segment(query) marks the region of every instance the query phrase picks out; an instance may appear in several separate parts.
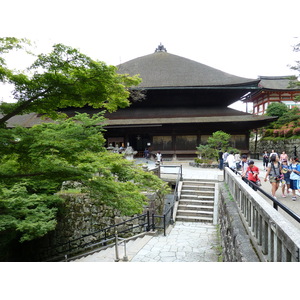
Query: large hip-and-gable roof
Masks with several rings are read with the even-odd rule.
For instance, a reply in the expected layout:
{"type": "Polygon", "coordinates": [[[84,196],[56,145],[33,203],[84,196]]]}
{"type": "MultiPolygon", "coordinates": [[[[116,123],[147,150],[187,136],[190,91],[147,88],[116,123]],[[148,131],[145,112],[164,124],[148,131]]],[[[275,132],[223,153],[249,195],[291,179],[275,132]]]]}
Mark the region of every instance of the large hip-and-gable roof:
{"type": "Polygon", "coordinates": [[[142,79],[142,83],[138,87],[145,88],[183,87],[215,87],[238,86],[257,86],[259,80],[240,77],[230,74],[186,58],[165,52],[161,51],[131,60],[122,64],[118,65],[118,73],[133,75],[139,74],[142,79]]]}

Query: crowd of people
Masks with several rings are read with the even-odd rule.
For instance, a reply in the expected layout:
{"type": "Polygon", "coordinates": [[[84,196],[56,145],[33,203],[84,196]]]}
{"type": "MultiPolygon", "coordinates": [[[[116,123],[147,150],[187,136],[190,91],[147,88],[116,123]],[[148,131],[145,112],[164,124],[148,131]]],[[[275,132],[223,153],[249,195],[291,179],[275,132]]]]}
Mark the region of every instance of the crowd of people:
{"type": "MultiPolygon", "coordinates": [[[[300,195],[300,164],[296,156],[289,158],[284,150],[280,155],[273,150],[269,153],[264,150],[263,157],[263,166],[265,173],[264,181],[269,181],[272,186],[271,191],[272,196],[276,199],[276,193],[280,186],[281,188],[282,197],[285,198],[289,195],[291,191],[293,201],[296,201],[296,194],[300,195]]],[[[223,154],[220,150],[219,155],[219,168],[223,170],[223,165],[230,167],[232,169],[240,170],[242,178],[253,183],[252,186],[254,190],[257,190],[257,186],[262,185],[259,177],[259,168],[255,165],[253,160],[249,160],[247,155],[243,155],[240,157],[232,151],[229,154],[226,150],[223,154]]]]}

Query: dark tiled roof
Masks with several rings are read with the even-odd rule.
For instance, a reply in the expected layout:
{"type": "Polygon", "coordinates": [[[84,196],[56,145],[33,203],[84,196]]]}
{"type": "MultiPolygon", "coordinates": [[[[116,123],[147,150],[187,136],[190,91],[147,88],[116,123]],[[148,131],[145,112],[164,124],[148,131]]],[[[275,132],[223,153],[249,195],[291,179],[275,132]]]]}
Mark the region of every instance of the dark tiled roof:
{"type": "Polygon", "coordinates": [[[159,51],[152,54],[140,57],[121,64],[118,66],[118,73],[134,75],[139,74],[143,81],[139,86],[145,88],[182,87],[204,87],[217,86],[256,85],[257,87],[258,80],[235,76],[186,58],[171,54],[166,52],[159,51]]]}
{"type": "Polygon", "coordinates": [[[169,107],[171,108],[149,109],[121,109],[114,113],[106,115],[108,119],[107,124],[110,125],[143,124],[168,124],[190,123],[233,122],[247,122],[266,121],[270,121],[274,119],[273,117],[259,116],[239,111],[229,108],[218,107],[208,108],[195,107],[193,108],[185,108],[169,107]]]}
{"type": "MultiPolygon", "coordinates": [[[[262,122],[271,121],[274,117],[258,116],[227,108],[199,108],[187,109],[189,108],[174,108],[148,109],[133,109],[135,110],[120,109],[116,112],[105,116],[109,119],[105,123],[110,126],[117,125],[127,125],[163,124],[197,123],[210,123],[214,122],[218,123],[223,122],[262,122]]],[[[50,118],[42,119],[40,115],[33,113],[15,116],[8,121],[8,129],[16,126],[31,127],[35,125],[47,122],[53,122],[50,118]]],[[[71,117],[77,109],[71,110],[65,112],[71,117]]],[[[99,110],[86,111],[92,114],[99,110]]]]}
{"type": "Polygon", "coordinates": [[[298,82],[299,84],[299,81],[295,80],[293,75],[289,75],[291,76],[259,76],[260,81],[259,86],[265,89],[278,90],[300,90],[300,86],[290,86],[291,82],[298,82]]]}

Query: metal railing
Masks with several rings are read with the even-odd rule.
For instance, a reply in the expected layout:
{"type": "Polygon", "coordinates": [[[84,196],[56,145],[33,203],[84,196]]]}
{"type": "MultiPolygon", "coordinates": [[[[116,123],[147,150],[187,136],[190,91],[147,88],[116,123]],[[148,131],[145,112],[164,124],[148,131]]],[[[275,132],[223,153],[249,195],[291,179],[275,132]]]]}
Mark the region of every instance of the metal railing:
{"type": "Polygon", "coordinates": [[[182,181],[182,165],[159,165],[159,177],[163,174],[168,174],[177,175],[177,177],[175,181],[175,185],[174,189],[172,202],[168,208],[164,211],[163,215],[157,215],[153,214],[152,217],[152,223],[155,228],[163,229],[164,234],[166,237],[166,232],[167,224],[173,224],[174,222],[173,215],[174,207],[177,200],[178,202],[178,194],[179,182],[182,181]],[[179,170],[176,172],[162,172],[161,170],[165,168],[172,168],[172,169],[176,168],[179,170]],[[157,222],[155,222],[155,219],[161,219],[160,225],[157,225],[157,222]]]}
{"type": "MultiPolygon", "coordinates": [[[[265,191],[259,186],[258,186],[254,183],[250,181],[246,178],[243,178],[243,182],[244,180],[250,187],[259,191],[260,192],[273,202],[273,208],[277,210],[278,210],[278,206],[279,207],[295,220],[300,223],[300,216],[298,215],[289,208],[286,206],[281,202],[276,199],[271,195],[265,191]]],[[[241,176],[241,173],[234,169],[229,168],[231,169],[230,170],[237,174],[241,176]]]]}
{"type": "MultiPolygon", "coordinates": [[[[148,210],[146,213],[136,216],[127,220],[114,225],[108,226],[104,228],[68,241],[68,242],[58,244],[54,247],[50,247],[49,250],[44,252],[46,257],[52,257],[51,261],[58,261],[64,258],[66,261],[66,256],[69,257],[77,255],[88,250],[91,250],[95,248],[104,247],[111,244],[115,241],[115,235],[116,231],[123,237],[129,236],[135,234],[142,232],[149,231],[154,227],[151,223],[150,213],[148,210]]],[[[41,261],[43,258],[41,256],[41,261]]]]}
{"type": "MultiPolygon", "coordinates": [[[[173,174],[177,174],[177,177],[173,197],[173,201],[170,206],[162,215],[155,214],[149,210],[145,213],[134,217],[130,219],[114,225],[109,226],[104,228],[68,241],[69,242],[62,243],[48,250],[47,256],[52,257],[52,260],[63,260],[68,261],[71,257],[95,248],[103,247],[114,244],[118,246],[120,239],[124,244],[125,250],[127,241],[126,237],[143,232],[153,231],[157,229],[162,229],[165,236],[166,234],[167,224],[175,222],[172,218],[175,202],[178,201],[178,186],[181,179],[182,181],[182,166],[162,166],[165,167],[179,168],[178,172],[173,174]]],[[[116,260],[119,259],[116,252],[116,260]]]]}
{"type": "Polygon", "coordinates": [[[172,175],[177,175],[177,179],[179,175],[180,180],[182,180],[182,165],[165,165],[159,164],[158,167],[158,171],[159,175],[158,175],[161,179],[161,175],[165,174],[172,175]],[[172,169],[176,168],[180,169],[176,172],[166,172],[162,169],[168,169],[166,168],[172,169]]]}
{"type": "MultiPolygon", "coordinates": [[[[300,245],[300,239],[299,230],[292,224],[286,221],[286,220],[277,210],[273,209],[259,193],[254,193],[250,182],[243,179],[238,174],[227,167],[224,172],[224,179],[229,189],[231,195],[239,208],[239,213],[251,240],[254,248],[262,261],[300,261],[300,255],[299,251],[300,245]]],[[[254,186],[260,191],[262,191],[261,187],[254,186]]],[[[278,202],[278,206],[282,206],[278,202]]]]}

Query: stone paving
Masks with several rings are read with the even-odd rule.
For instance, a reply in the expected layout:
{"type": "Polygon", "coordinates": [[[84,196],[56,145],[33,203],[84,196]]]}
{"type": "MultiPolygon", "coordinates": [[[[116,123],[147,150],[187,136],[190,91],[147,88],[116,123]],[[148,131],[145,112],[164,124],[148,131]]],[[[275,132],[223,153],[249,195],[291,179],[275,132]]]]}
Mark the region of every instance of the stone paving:
{"type": "Polygon", "coordinates": [[[199,223],[185,222],[176,222],[175,226],[167,236],[160,235],[152,238],[131,260],[131,262],[218,262],[218,244],[217,230],[215,225],[199,223]]]}

